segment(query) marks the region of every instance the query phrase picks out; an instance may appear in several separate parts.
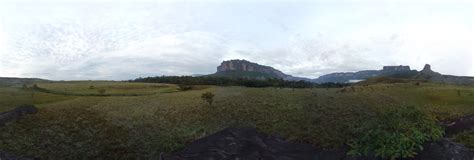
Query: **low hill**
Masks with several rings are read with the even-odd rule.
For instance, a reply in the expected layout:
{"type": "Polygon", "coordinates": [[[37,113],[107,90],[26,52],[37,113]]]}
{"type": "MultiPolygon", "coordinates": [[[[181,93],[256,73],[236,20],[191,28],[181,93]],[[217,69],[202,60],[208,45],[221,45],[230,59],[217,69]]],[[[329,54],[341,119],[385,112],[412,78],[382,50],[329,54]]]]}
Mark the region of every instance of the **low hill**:
{"type": "Polygon", "coordinates": [[[0,77],[0,86],[13,86],[26,84],[30,84],[42,82],[48,82],[48,80],[36,78],[25,78],[7,77],[0,77]]]}

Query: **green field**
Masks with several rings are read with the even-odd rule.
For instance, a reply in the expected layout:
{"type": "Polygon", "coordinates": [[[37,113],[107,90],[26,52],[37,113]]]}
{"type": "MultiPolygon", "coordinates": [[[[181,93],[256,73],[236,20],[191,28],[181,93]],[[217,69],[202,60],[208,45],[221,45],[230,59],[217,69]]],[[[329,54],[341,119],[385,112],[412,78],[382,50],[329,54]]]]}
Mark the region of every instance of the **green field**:
{"type": "MultiPolygon", "coordinates": [[[[465,115],[474,114],[474,86],[456,86],[426,83],[415,85],[411,83],[389,84],[381,84],[333,89],[248,88],[240,87],[195,86],[193,90],[178,91],[175,85],[143,83],[81,81],[83,82],[62,82],[38,83],[39,90],[16,87],[0,87],[0,111],[7,111],[20,104],[31,103],[40,108],[36,115],[29,115],[16,122],[0,128],[0,150],[21,155],[30,155],[46,159],[55,158],[65,159],[74,157],[95,158],[99,157],[114,158],[140,157],[144,158],[157,157],[163,152],[168,153],[179,149],[192,141],[230,126],[248,126],[255,127],[265,133],[278,135],[293,141],[310,143],[329,148],[335,148],[346,144],[352,137],[356,127],[364,121],[370,121],[376,113],[405,105],[418,106],[433,115],[440,121],[455,119],[465,115]],[[214,104],[210,106],[201,99],[201,94],[209,91],[215,94],[214,104]],[[100,93],[101,88],[106,92],[100,93]]],[[[456,139],[467,143],[472,142],[468,132],[456,139]]]]}

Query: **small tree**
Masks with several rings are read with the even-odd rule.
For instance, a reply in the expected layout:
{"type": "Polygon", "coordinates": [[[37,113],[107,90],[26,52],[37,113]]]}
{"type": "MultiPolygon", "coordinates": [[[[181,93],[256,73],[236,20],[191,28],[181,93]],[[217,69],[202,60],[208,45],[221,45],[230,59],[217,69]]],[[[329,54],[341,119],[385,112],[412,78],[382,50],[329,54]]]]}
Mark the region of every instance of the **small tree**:
{"type": "Polygon", "coordinates": [[[208,103],[209,103],[210,106],[212,106],[214,95],[212,92],[206,92],[202,94],[201,97],[202,99],[208,103]]]}
{"type": "Polygon", "coordinates": [[[88,89],[94,89],[94,86],[92,85],[88,87],[90,88],[88,89]]]}

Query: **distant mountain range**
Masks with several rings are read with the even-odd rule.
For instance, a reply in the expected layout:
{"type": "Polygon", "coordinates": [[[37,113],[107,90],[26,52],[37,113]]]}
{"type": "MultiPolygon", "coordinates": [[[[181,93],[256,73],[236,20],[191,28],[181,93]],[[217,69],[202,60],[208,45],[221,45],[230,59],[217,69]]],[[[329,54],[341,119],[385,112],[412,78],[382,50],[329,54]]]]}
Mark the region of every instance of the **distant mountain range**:
{"type": "Polygon", "coordinates": [[[438,83],[455,84],[467,85],[474,84],[474,77],[463,76],[443,75],[437,72],[435,72],[431,70],[431,66],[428,64],[426,64],[423,69],[416,75],[413,77],[411,78],[418,79],[423,79],[438,83]]]}
{"type": "Polygon", "coordinates": [[[278,78],[291,81],[298,81],[300,80],[318,83],[334,82],[341,83],[353,83],[375,77],[387,77],[396,78],[429,80],[434,82],[452,84],[474,84],[474,77],[443,75],[439,73],[432,71],[430,65],[427,64],[422,71],[411,70],[409,66],[405,66],[401,65],[397,66],[385,66],[380,70],[366,70],[355,72],[339,72],[327,74],[314,79],[292,76],[272,67],[262,65],[245,60],[230,60],[224,61],[217,68],[217,72],[208,76],[228,77],[235,78],[254,78],[258,79],[273,78],[278,78]]]}
{"type": "MultiPolygon", "coordinates": [[[[223,61],[217,68],[217,73],[206,75],[192,75],[193,77],[208,76],[238,78],[250,78],[257,79],[276,78],[291,81],[305,81],[317,83],[324,83],[328,82],[341,83],[354,83],[376,77],[385,77],[401,79],[408,79],[425,80],[438,83],[466,85],[474,85],[474,77],[445,75],[439,73],[431,70],[431,66],[427,63],[422,71],[411,70],[409,66],[405,66],[401,65],[397,66],[385,66],[380,70],[366,70],[355,72],[337,72],[323,75],[315,79],[311,79],[302,77],[296,77],[285,73],[272,67],[259,64],[245,60],[229,60],[227,61],[223,61]]],[[[48,82],[48,80],[33,78],[22,78],[0,77],[0,86],[16,86],[24,84],[29,84],[43,82],[48,82]]]]}

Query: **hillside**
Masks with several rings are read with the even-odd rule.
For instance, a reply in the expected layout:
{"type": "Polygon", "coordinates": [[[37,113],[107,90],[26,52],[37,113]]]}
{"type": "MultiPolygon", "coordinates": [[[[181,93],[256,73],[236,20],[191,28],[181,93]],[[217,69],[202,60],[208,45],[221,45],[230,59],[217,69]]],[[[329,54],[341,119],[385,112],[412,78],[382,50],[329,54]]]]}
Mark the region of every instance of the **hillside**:
{"type": "Polygon", "coordinates": [[[48,82],[48,80],[36,78],[25,78],[7,77],[0,77],[0,86],[15,86],[19,85],[28,84],[44,82],[48,82]]]}
{"type": "Polygon", "coordinates": [[[410,70],[410,66],[405,66],[399,65],[401,66],[384,66],[382,70],[367,70],[355,72],[340,72],[332,73],[321,76],[318,78],[312,81],[318,83],[333,82],[346,83],[351,82],[355,82],[368,79],[374,77],[385,76],[389,77],[404,78],[408,78],[413,76],[417,74],[417,70],[410,70]]]}
{"type": "Polygon", "coordinates": [[[474,84],[474,77],[462,76],[443,75],[439,73],[432,70],[431,71],[431,66],[428,64],[426,64],[423,69],[418,74],[413,77],[414,79],[418,79],[427,80],[438,83],[452,84],[465,85],[470,85],[474,84]]]}
{"type": "MultiPolygon", "coordinates": [[[[274,68],[245,60],[230,60],[224,61],[217,67],[217,72],[206,76],[237,78],[263,79],[274,78],[290,81],[308,81],[316,83],[325,83],[329,82],[338,83],[354,83],[378,77],[383,77],[410,80],[410,79],[417,80],[431,81],[431,82],[451,84],[462,85],[467,85],[474,84],[474,77],[443,75],[437,72],[432,71],[430,65],[427,63],[422,71],[413,70],[408,66],[398,65],[400,66],[385,66],[380,70],[366,70],[355,72],[338,72],[326,74],[314,79],[305,78],[292,76],[274,68]]],[[[373,80],[369,83],[373,83],[373,80]]]]}

